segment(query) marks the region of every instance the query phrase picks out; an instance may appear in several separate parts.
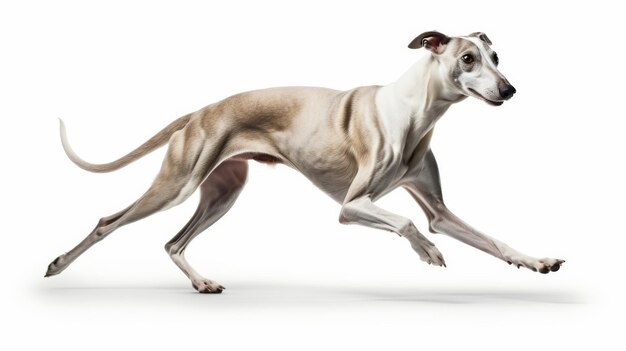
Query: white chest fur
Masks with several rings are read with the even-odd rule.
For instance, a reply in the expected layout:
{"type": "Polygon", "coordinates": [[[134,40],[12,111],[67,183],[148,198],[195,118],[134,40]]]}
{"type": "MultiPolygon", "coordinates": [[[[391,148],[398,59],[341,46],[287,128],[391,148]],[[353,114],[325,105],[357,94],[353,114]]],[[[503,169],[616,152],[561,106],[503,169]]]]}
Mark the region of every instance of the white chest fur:
{"type": "Polygon", "coordinates": [[[379,89],[375,100],[378,114],[386,141],[391,147],[393,154],[394,161],[403,164],[406,171],[411,172],[411,168],[417,168],[419,161],[428,149],[428,145],[431,132],[436,122],[452,103],[448,100],[442,99],[440,94],[434,94],[432,87],[438,85],[439,73],[436,63],[429,55],[420,60],[396,81],[379,89]]]}

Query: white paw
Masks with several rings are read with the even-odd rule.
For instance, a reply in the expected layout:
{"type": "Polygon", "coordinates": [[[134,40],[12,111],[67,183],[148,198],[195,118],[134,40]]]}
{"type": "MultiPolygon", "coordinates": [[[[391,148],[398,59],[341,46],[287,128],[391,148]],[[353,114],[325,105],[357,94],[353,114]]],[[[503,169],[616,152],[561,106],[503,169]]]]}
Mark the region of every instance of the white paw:
{"type": "Polygon", "coordinates": [[[192,285],[198,292],[203,293],[220,293],[226,288],[221,285],[211,280],[207,279],[194,279],[196,280],[192,280],[192,285]]]}
{"type": "Polygon", "coordinates": [[[507,263],[516,265],[518,268],[523,267],[527,268],[533,271],[545,274],[549,273],[550,271],[555,272],[559,270],[561,266],[565,261],[561,259],[547,258],[536,259],[529,257],[512,257],[506,259],[507,263]]]}
{"type": "Polygon", "coordinates": [[[414,241],[411,241],[411,245],[418,254],[421,260],[430,264],[446,267],[445,261],[442,255],[435,245],[431,242],[427,240],[418,240],[414,241]]]}

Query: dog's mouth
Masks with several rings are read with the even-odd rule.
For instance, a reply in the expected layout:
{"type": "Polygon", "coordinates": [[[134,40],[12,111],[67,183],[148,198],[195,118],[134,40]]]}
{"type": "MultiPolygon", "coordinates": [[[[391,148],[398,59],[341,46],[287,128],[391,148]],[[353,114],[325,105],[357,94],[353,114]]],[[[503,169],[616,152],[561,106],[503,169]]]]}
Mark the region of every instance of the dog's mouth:
{"type": "Polygon", "coordinates": [[[486,98],[473,89],[472,88],[468,88],[469,91],[476,97],[482,100],[490,105],[494,106],[498,106],[502,105],[504,101],[494,101],[486,98]]]}

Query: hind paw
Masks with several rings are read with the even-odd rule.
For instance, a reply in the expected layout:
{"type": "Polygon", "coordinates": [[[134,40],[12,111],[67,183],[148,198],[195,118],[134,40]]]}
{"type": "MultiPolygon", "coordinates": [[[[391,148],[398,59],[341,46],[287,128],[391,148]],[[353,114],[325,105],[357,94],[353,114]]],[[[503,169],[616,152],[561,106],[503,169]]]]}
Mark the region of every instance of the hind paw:
{"type": "Polygon", "coordinates": [[[65,258],[67,254],[63,254],[50,263],[44,276],[44,277],[48,277],[56,275],[60,273],[66,268],[68,263],[65,258]]]}
{"type": "Polygon", "coordinates": [[[207,279],[200,279],[196,280],[192,280],[192,286],[200,293],[220,293],[226,288],[221,285],[211,280],[207,279]]]}

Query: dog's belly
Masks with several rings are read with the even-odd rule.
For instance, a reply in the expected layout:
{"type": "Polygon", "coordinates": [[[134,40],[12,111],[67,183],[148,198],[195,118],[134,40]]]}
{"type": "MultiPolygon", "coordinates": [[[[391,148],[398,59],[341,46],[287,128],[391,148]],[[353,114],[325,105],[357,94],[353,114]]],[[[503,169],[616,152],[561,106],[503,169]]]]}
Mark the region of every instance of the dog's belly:
{"type": "Polygon", "coordinates": [[[291,160],[295,168],[310,180],[315,185],[339,203],[342,203],[354,178],[358,170],[358,164],[351,154],[340,148],[336,149],[328,148],[321,150],[312,149],[314,150],[306,150],[303,157],[291,160]]]}
{"type": "Polygon", "coordinates": [[[280,156],[262,152],[245,152],[231,157],[232,160],[242,161],[253,160],[265,164],[284,164],[300,172],[306,177],[315,185],[339,203],[343,202],[350,185],[356,174],[357,168],[356,162],[346,162],[346,160],[339,160],[335,163],[329,163],[327,159],[322,162],[303,162],[288,160],[280,156]]]}

